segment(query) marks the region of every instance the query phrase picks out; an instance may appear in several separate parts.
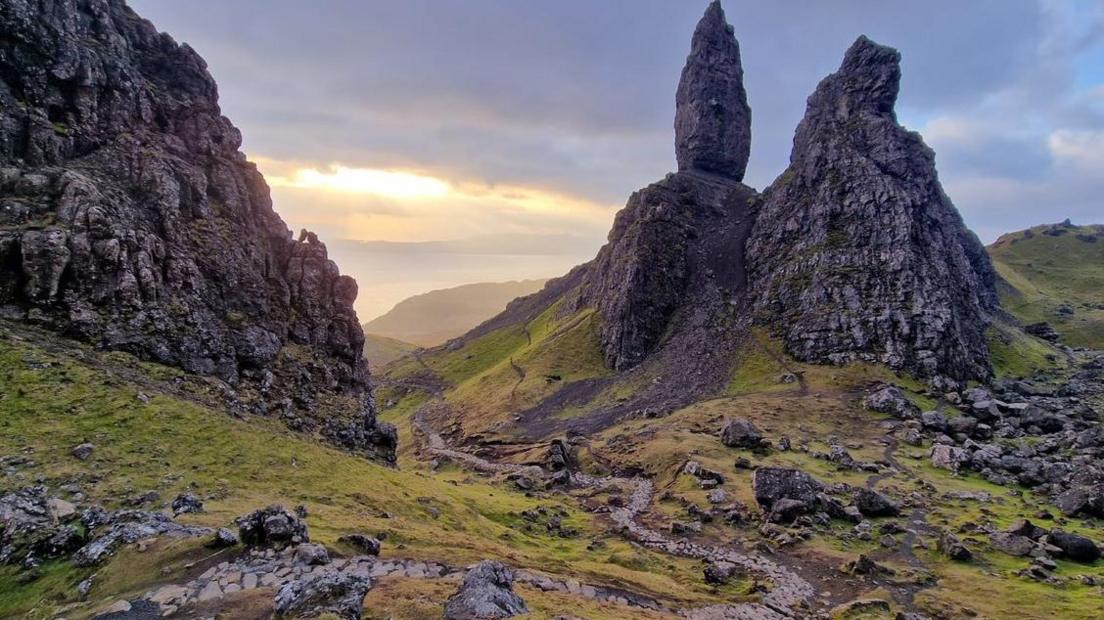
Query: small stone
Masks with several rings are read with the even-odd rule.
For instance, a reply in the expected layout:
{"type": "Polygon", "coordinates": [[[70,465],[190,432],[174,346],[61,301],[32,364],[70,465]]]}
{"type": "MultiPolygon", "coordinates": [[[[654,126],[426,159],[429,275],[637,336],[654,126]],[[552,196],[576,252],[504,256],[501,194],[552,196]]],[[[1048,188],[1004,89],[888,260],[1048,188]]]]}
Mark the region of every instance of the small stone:
{"type": "Polygon", "coordinates": [[[75,458],[81,461],[84,461],[91,457],[95,449],[95,445],[91,443],[83,443],[78,445],[71,450],[71,455],[75,458]]]}
{"type": "Polygon", "coordinates": [[[214,581],[212,581],[202,588],[197,596],[198,601],[203,602],[219,598],[223,595],[223,593],[218,583],[214,581]]]}

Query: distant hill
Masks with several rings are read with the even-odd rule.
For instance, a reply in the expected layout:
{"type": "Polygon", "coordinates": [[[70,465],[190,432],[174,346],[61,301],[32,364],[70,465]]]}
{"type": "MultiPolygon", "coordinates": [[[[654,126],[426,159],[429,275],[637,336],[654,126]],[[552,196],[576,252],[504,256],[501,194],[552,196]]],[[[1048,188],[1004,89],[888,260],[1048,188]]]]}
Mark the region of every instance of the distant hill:
{"type": "Polygon", "coordinates": [[[366,333],[364,348],[364,355],[369,363],[369,367],[374,371],[418,348],[416,345],[388,337],[375,334],[366,333]]]}
{"type": "Polygon", "coordinates": [[[1004,281],[999,289],[1003,307],[1025,323],[1048,322],[1062,337],[1063,342],[1072,346],[1104,348],[1104,225],[1074,226],[1067,221],[1060,224],[1043,225],[1004,235],[987,248],[997,270],[1004,281]]]}
{"type": "Polygon", "coordinates": [[[411,297],[401,302],[388,312],[364,325],[364,332],[422,346],[434,346],[461,335],[486,320],[501,312],[509,302],[516,298],[538,292],[547,280],[525,280],[496,283],[476,283],[448,289],[437,290],[411,297]]]}

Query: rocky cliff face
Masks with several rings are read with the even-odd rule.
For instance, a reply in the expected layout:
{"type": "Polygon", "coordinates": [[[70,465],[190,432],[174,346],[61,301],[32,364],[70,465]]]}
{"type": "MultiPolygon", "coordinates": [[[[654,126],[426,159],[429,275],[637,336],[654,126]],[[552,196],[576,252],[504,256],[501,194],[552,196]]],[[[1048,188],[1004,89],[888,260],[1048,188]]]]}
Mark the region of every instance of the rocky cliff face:
{"type": "Polygon", "coordinates": [[[222,379],[234,386],[237,399],[257,412],[281,415],[295,428],[319,431],[341,445],[390,457],[394,442],[393,430],[376,424],[362,348],[364,338],[352,305],[358,291],[354,279],[341,275],[318,238],[305,231],[295,239],[275,211],[264,179],[239,150],[241,133],[219,112],[216,86],[199,56],[133,13],[122,0],[11,0],[0,14],[0,306],[5,317],[29,321],[108,348],[128,351],[150,360],[222,379]]]}
{"type": "Polygon", "coordinates": [[[741,250],[749,218],[749,201],[755,194],[753,190],[732,180],[682,171],[633,194],[625,208],[617,215],[607,243],[590,266],[583,288],[583,304],[595,307],[603,317],[601,337],[609,367],[620,370],[635,366],[651,353],[668,330],[673,316],[679,308],[702,301],[698,297],[708,289],[716,290],[719,296],[730,296],[744,286],[744,269],[741,250]]]}
{"type": "Polygon", "coordinates": [[[738,182],[744,175],[750,147],[750,116],[743,84],[738,44],[718,2],[711,3],[696,28],[691,51],[677,92],[676,149],[680,172],[633,194],[616,219],[607,242],[589,268],[581,297],[584,304],[596,307],[604,319],[601,336],[608,364],[619,371],[637,365],[657,346],[678,307],[691,303],[692,292],[710,286],[736,290],[744,284],[741,225],[747,221],[748,202],[755,192],[738,182]]]}
{"type": "Polygon", "coordinates": [[[990,315],[998,308],[992,267],[982,245],[966,227],[938,182],[933,153],[918,135],[898,125],[894,111],[900,78],[899,53],[861,36],[848,50],[840,70],[824,79],[808,101],[807,112],[796,132],[790,166],[766,192],[746,252],[757,320],[784,336],[789,351],[799,359],[822,362],[876,361],[923,376],[944,375],[957,379],[985,379],[991,375],[985,333],[990,315]]]}
{"type": "Polygon", "coordinates": [[[675,134],[677,163],[680,171],[697,170],[716,174],[742,181],[750,155],[751,133],[751,113],[743,83],[743,74],[739,46],[732,27],[728,24],[719,0],[714,0],[697,26],[692,39],[691,51],[682,73],[676,96],[675,134]]]}

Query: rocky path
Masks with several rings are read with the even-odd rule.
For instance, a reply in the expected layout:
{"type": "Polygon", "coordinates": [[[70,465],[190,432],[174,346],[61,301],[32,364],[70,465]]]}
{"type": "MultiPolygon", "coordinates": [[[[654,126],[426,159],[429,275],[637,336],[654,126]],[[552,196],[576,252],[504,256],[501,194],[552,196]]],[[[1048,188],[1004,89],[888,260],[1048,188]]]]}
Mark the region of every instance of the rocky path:
{"type": "MultiPolygon", "coordinates": [[[[927,521],[927,511],[919,507],[909,513],[910,527],[905,531],[895,552],[913,569],[923,569],[923,564],[916,556],[912,548],[920,541],[920,534],[934,535],[934,529],[927,521]]],[[[866,482],[866,488],[873,490],[880,481],[891,476],[894,472],[902,474],[908,479],[913,479],[914,475],[897,461],[896,454],[899,447],[898,441],[890,431],[884,438],[884,448],[882,460],[890,465],[890,470],[870,476],[866,482]]],[[[910,612],[916,610],[914,600],[915,594],[925,586],[919,585],[898,585],[889,589],[895,601],[910,612]]]]}
{"type": "MultiPolygon", "coordinates": [[[[598,490],[616,488],[629,490],[629,500],[625,506],[611,510],[609,516],[622,530],[626,536],[643,546],[670,554],[713,562],[729,562],[768,580],[773,586],[758,602],[711,606],[680,611],[680,615],[698,620],[771,620],[809,616],[807,606],[816,594],[813,586],[793,571],[757,554],[747,554],[723,547],[696,543],[683,539],[675,539],[641,524],[638,519],[650,506],[654,493],[653,483],[646,478],[598,477],[575,472],[571,481],[579,486],[598,490]]],[[[429,426],[418,412],[413,418],[412,425],[425,438],[427,450],[433,457],[448,459],[475,470],[487,473],[537,475],[544,474],[539,467],[497,463],[448,447],[444,439],[429,426]]]]}
{"type": "MultiPolygon", "coordinates": [[[[384,559],[369,555],[361,555],[313,564],[298,555],[296,546],[282,550],[252,550],[232,561],[225,561],[208,569],[199,576],[184,583],[163,585],[146,593],[142,599],[158,606],[162,615],[170,616],[187,607],[209,603],[237,593],[260,589],[278,590],[289,583],[334,574],[349,574],[373,580],[385,578],[404,579],[440,579],[459,582],[467,569],[440,562],[412,559],[384,559]]],[[[541,573],[527,570],[516,570],[513,581],[549,592],[560,592],[592,600],[658,611],[669,611],[658,601],[611,588],[586,584],[574,579],[560,580],[541,573]]]]}

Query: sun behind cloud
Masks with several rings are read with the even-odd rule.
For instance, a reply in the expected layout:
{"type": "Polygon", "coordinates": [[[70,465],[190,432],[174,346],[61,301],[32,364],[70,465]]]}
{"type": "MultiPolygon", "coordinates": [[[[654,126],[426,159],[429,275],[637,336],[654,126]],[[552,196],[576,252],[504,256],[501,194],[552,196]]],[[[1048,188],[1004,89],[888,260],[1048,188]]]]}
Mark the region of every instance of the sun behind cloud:
{"type": "Polygon", "coordinates": [[[355,194],[366,194],[399,199],[417,199],[442,197],[449,193],[449,184],[439,179],[410,172],[360,168],[352,168],[339,165],[332,165],[323,170],[315,168],[302,168],[292,171],[289,176],[273,175],[267,179],[273,187],[289,187],[355,194]]]}

